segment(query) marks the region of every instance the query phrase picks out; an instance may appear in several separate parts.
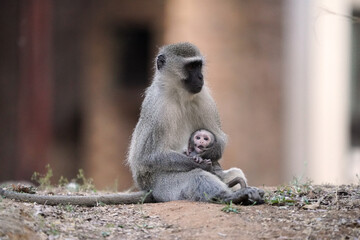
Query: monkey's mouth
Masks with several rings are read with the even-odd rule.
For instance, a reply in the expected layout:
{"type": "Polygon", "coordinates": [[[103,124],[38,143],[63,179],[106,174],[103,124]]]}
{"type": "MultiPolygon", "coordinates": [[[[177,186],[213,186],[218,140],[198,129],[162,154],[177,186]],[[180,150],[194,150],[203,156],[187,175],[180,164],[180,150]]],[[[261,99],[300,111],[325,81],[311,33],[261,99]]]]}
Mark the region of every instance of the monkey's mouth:
{"type": "Polygon", "coordinates": [[[202,89],[202,85],[192,85],[189,89],[190,92],[194,94],[199,93],[202,89]]]}
{"type": "Polygon", "coordinates": [[[185,87],[189,93],[196,94],[200,92],[201,91],[204,84],[203,81],[195,81],[195,82],[188,79],[183,79],[182,82],[184,83],[185,87]]]}
{"type": "Polygon", "coordinates": [[[201,145],[197,146],[196,145],[195,149],[197,153],[200,153],[204,151],[205,147],[201,145]]]}

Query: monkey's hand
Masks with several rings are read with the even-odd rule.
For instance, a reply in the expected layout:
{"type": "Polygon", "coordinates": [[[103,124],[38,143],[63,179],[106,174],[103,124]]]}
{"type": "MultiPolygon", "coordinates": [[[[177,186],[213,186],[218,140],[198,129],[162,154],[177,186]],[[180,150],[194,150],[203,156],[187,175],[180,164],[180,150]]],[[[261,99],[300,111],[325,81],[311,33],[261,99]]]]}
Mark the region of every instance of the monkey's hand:
{"type": "Polygon", "coordinates": [[[203,159],[204,163],[208,165],[212,165],[212,163],[211,159],[203,159]]]}
{"type": "Polygon", "coordinates": [[[194,155],[196,156],[193,156],[193,160],[197,163],[199,164],[203,163],[204,160],[198,155],[194,155]]]}
{"type": "Polygon", "coordinates": [[[200,168],[206,171],[212,172],[213,171],[212,162],[210,159],[204,159],[197,155],[193,157],[194,162],[196,162],[198,164],[200,168]]]}
{"type": "Polygon", "coordinates": [[[212,163],[211,159],[204,159],[201,157],[197,155],[192,157],[194,158],[193,159],[196,163],[201,164],[212,165],[212,163]]]}

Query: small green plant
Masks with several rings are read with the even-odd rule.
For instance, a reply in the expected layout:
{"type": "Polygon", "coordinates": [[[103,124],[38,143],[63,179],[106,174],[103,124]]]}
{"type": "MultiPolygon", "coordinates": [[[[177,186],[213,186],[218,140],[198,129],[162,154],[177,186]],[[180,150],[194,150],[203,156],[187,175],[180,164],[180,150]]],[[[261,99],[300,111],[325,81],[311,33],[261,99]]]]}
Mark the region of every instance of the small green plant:
{"type": "Polygon", "coordinates": [[[142,204],[140,205],[144,204],[144,202],[148,196],[152,193],[152,190],[149,191],[140,199],[139,204],[142,204]]]}
{"type": "Polygon", "coordinates": [[[107,228],[114,228],[115,226],[116,225],[112,223],[108,223],[104,226],[107,228]]]}
{"type": "Polygon", "coordinates": [[[311,204],[310,203],[307,197],[306,196],[302,196],[301,200],[300,201],[307,205],[311,204]]]}
{"type": "Polygon", "coordinates": [[[226,204],[226,206],[220,210],[227,213],[232,213],[230,212],[237,213],[238,215],[240,209],[239,207],[235,207],[237,206],[233,204],[231,200],[230,203],[226,204]]]}
{"type": "MultiPolygon", "coordinates": [[[[53,176],[53,171],[49,164],[47,165],[46,166],[46,172],[45,174],[41,174],[37,172],[34,172],[31,178],[31,179],[39,184],[39,188],[42,189],[46,189],[52,187],[51,182],[51,180],[53,176]]],[[[92,178],[86,178],[83,169],[79,169],[76,179],[72,180],[76,185],[79,185],[78,189],[75,190],[77,191],[79,190],[84,191],[96,191],[92,178]],[[79,184],[75,183],[78,182],[79,184]]],[[[70,183],[68,179],[62,176],[61,176],[59,180],[58,179],[58,184],[60,187],[64,187],[69,185],[70,183]]]]}
{"type": "Polygon", "coordinates": [[[97,202],[96,206],[102,207],[107,205],[106,204],[100,201],[98,202],[97,202]]]}
{"type": "Polygon", "coordinates": [[[101,233],[102,237],[104,237],[105,238],[110,236],[110,232],[107,232],[105,231],[101,233]]]}
{"type": "Polygon", "coordinates": [[[68,205],[64,205],[63,208],[66,212],[74,212],[74,210],[75,210],[73,205],[67,204],[68,205]]]}
{"type": "Polygon", "coordinates": [[[265,195],[265,202],[268,204],[273,205],[277,205],[284,206],[282,205],[292,206],[296,204],[297,203],[306,204],[310,204],[309,201],[306,196],[313,188],[311,184],[312,184],[312,181],[308,180],[304,182],[302,182],[298,178],[294,178],[290,183],[289,185],[283,185],[278,187],[276,191],[272,192],[268,191],[265,195]]]}
{"type": "Polygon", "coordinates": [[[68,179],[62,176],[61,176],[58,182],[58,185],[62,187],[66,186],[68,183],[69,185],[69,183],[68,179]]]}
{"type": "Polygon", "coordinates": [[[138,204],[139,208],[138,207],[139,212],[142,216],[144,218],[150,217],[146,215],[143,210],[143,205],[145,201],[146,198],[151,194],[152,190],[151,190],[149,191],[139,200],[138,204]]]}
{"type": "Polygon", "coordinates": [[[301,177],[300,179],[294,177],[293,179],[294,180],[290,182],[290,184],[295,191],[298,195],[305,195],[309,193],[313,188],[312,185],[312,181],[309,179],[308,179],[304,182],[301,181],[301,177]]]}
{"type": "Polygon", "coordinates": [[[34,172],[31,178],[31,180],[35,181],[39,184],[39,188],[44,189],[51,187],[51,178],[53,177],[53,173],[52,169],[49,164],[47,165],[46,166],[46,173],[44,174],[43,175],[37,172],[34,172]]]}
{"type": "Polygon", "coordinates": [[[78,172],[76,181],[79,181],[80,187],[81,190],[86,191],[96,191],[95,187],[93,183],[93,179],[91,178],[86,178],[83,169],[79,169],[79,172],[78,172]]]}
{"type": "Polygon", "coordinates": [[[287,194],[281,193],[277,194],[276,194],[270,198],[266,199],[265,202],[271,205],[284,205],[293,206],[296,201],[291,197],[285,195],[287,194]]]}
{"type": "Polygon", "coordinates": [[[50,235],[56,236],[60,234],[60,232],[58,228],[53,224],[51,224],[51,226],[49,230],[47,231],[49,236],[50,235]]]}
{"type": "Polygon", "coordinates": [[[141,225],[136,225],[138,228],[151,229],[155,228],[154,227],[154,226],[149,225],[145,223],[141,225]]]}

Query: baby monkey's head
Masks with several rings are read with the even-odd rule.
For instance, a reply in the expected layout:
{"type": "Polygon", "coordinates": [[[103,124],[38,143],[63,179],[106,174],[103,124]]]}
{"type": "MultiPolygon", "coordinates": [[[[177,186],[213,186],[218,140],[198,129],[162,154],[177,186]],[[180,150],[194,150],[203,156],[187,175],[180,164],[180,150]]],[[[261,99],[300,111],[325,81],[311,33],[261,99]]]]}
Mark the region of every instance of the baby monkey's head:
{"type": "Polygon", "coordinates": [[[209,131],[204,129],[200,129],[200,130],[195,131],[191,136],[189,143],[189,151],[194,151],[197,153],[201,153],[212,146],[215,140],[215,138],[213,134],[209,131]]]}

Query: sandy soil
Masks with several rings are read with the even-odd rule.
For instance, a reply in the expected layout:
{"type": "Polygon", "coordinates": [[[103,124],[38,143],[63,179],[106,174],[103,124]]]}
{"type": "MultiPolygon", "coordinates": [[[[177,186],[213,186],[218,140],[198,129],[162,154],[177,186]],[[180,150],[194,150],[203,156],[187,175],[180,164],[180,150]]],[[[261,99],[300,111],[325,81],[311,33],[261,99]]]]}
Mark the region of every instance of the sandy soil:
{"type": "Polygon", "coordinates": [[[238,206],[210,203],[202,203],[182,201],[163,203],[88,207],[70,206],[51,206],[28,203],[17,202],[7,199],[0,199],[0,239],[144,239],[272,239],[276,238],[291,239],[360,239],[360,185],[349,185],[347,186],[316,186],[310,188],[306,191],[300,190],[294,195],[293,188],[267,188],[267,204],[252,206],[238,206]]]}

